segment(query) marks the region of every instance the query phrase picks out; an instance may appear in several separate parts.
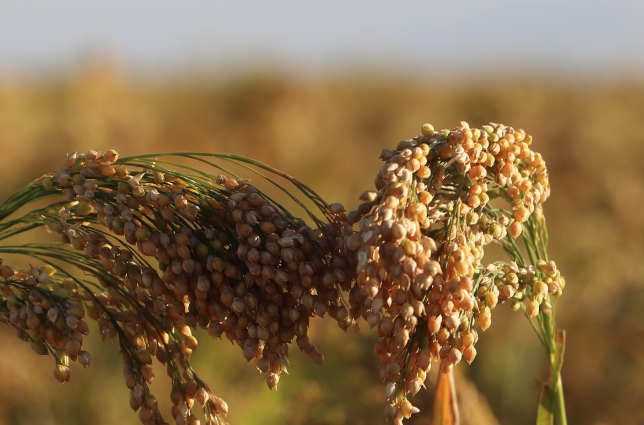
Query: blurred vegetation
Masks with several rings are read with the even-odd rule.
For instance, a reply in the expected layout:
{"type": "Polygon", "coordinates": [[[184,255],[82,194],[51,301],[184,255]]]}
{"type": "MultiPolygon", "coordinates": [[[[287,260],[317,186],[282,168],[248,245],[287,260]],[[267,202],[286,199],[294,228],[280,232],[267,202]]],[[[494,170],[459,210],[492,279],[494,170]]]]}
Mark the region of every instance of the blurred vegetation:
{"type": "MultiPolygon", "coordinates": [[[[411,80],[404,77],[356,74],[294,81],[283,75],[259,72],[236,76],[205,74],[153,83],[124,76],[106,64],[93,64],[63,78],[30,80],[25,78],[0,80],[0,201],[36,177],[61,165],[65,152],[115,149],[123,155],[175,151],[235,152],[264,161],[306,182],[330,202],[339,201],[354,209],[361,191],[372,188],[381,149],[394,147],[399,140],[417,135],[423,123],[430,122],[437,128],[452,128],[462,119],[475,126],[493,121],[524,129],[535,138],[535,149],[543,154],[549,166],[553,194],[544,207],[549,225],[551,253],[569,283],[558,306],[558,327],[568,330],[563,376],[570,424],[624,424],[644,420],[644,213],[644,128],[644,85],[636,83],[575,83],[557,78],[476,79],[471,81],[411,80]]],[[[373,355],[374,331],[346,335],[330,323],[314,322],[310,338],[327,356],[323,369],[294,352],[289,376],[283,378],[278,392],[270,392],[255,370],[228,341],[205,340],[193,357],[197,368],[216,393],[229,401],[231,424],[383,424],[384,387],[378,379],[377,360],[373,355]]],[[[0,328],[0,398],[0,424],[87,424],[139,423],[137,416],[128,411],[129,392],[124,384],[116,344],[101,342],[95,330],[87,341],[95,361],[88,371],[72,367],[72,382],[61,387],[52,377],[53,359],[37,356],[13,337],[12,328],[0,328]]],[[[478,357],[472,366],[459,365],[457,373],[463,424],[533,424],[541,383],[547,374],[545,354],[524,317],[500,305],[494,315],[492,328],[480,336],[478,357]]],[[[422,410],[410,423],[428,425],[432,391],[430,378],[428,391],[419,392],[414,401],[422,410]]],[[[155,392],[163,404],[170,385],[158,367],[155,392]]]]}

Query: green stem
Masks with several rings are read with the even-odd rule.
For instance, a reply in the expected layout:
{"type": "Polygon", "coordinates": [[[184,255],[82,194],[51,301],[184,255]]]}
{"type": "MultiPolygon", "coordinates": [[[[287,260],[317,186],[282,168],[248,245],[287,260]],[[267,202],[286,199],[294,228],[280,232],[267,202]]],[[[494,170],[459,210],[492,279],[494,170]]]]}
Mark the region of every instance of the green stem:
{"type": "Polygon", "coordinates": [[[553,391],[553,406],[555,422],[556,425],[563,425],[567,424],[562,384],[560,371],[563,363],[563,357],[565,349],[565,331],[561,330],[558,330],[556,335],[555,348],[552,359],[550,382],[549,386],[551,391],[553,391]]]}
{"type": "Polygon", "coordinates": [[[565,348],[565,331],[559,329],[554,344],[554,350],[550,357],[551,364],[549,381],[544,384],[540,400],[537,418],[537,425],[567,425],[567,421],[561,375],[561,369],[563,362],[563,356],[565,348]]]}
{"type": "MultiPolygon", "coordinates": [[[[526,313],[526,316],[546,350],[550,366],[549,380],[544,384],[539,403],[537,414],[537,425],[566,425],[567,423],[561,375],[565,345],[565,332],[561,330],[555,331],[554,305],[552,311],[546,314],[542,311],[537,316],[538,328],[526,313]]],[[[540,221],[533,215],[524,225],[522,234],[524,242],[531,264],[536,267],[539,260],[548,261],[546,248],[548,238],[544,220],[540,221]]],[[[515,240],[508,235],[501,243],[504,249],[517,263],[521,267],[528,265],[515,240]]],[[[541,274],[537,271],[537,275],[541,274]]]]}
{"type": "Polygon", "coordinates": [[[557,389],[555,392],[554,400],[555,404],[554,408],[555,424],[560,425],[567,425],[567,420],[565,408],[565,404],[561,378],[560,374],[558,374],[558,384],[557,389]]]}

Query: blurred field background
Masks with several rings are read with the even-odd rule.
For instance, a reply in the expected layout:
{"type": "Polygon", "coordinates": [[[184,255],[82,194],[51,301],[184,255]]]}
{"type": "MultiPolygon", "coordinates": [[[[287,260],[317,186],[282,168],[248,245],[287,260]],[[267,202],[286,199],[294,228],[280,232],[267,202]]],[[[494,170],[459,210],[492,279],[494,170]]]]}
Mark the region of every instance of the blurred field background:
{"type": "MultiPolygon", "coordinates": [[[[493,120],[527,130],[534,137],[536,150],[543,152],[551,174],[553,194],[546,204],[551,254],[568,280],[558,310],[558,326],[567,330],[568,342],[563,373],[570,424],[628,424],[644,419],[644,278],[644,213],[644,131],[644,85],[636,83],[578,84],[555,78],[486,79],[469,84],[440,81],[424,84],[389,75],[356,74],[333,78],[295,81],[279,73],[258,71],[244,75],[200,75],[151,85],[128,79],[107,61],[94,61],[64,78],[41,81],[17,80],[0,84],[0,143],[2,154],[0,200],[41,174],[59,166],[68,151],[113,148],[123,155],[175,151],[234,152],[265,161],[307,182],[325,198],[355,208],[358,194],[372,186],[380,151],[418,133],[423,122],[431,122],[438,128],[451,128],[463,119],[476,126],[493,120]]],[[[316,322],[311,337],[327,356],[322,369],[294,351],[291,356],[293,366],[277,392],[270,392],[256,372],[227,341],[210,341],[205,333],[194,357],[198,369],[216,392],[229,402],[231,424],[383,424],[384,388],[377,378],[377,361],[372,354],[374,331],[347,335],[329,323],[316,322]]],[[[53,359],[34,355],[27,345],[16,340],[11,329],[4,328],[0,350],[0,424],[88,424],[139,423],[127,406],[129,392],[123,383],[116,346],[91,336],[89,349],[95,361],[87,371],[74,364],[72,382],[61,387],[52,377],[53,359]]],[[[465,424],[523,424],[533,422],[541,383],[546,375],[546,356],[524,317],[502,305],[495,310],[492,327],[480,337],[478,357],[472,366],[460,365],[458,371],[465,424]]],[[[414,416],[413,424],[429,424],[431,388],[416,395],[422,413],[414,416]]],[[[163,403],[168,383],[159,367],[155,392],[163,403]]]]}
{"type": "MultiPolygon", "coordinates": [[[[379,9],[362,0],[352,7],[330,0],[321,9],[299,2],[279,1],[276,8],[242,1],[227,6],[228,14],[210,11],[178,16],[187,7],[155,1],[155,8],[113,0],[121,9],[68,0],[52,5],[0,7],[0,202],[33,179],[62,165],[67,152],[116,149],[122,156],[156,152],[191,151],[240,153],[268,163],[309,184],[329,202],[342,202],[349,210],[356,207],[361,192],[372,188],[381,150],[419,133],[423,122],[450,129],[463,120],[476,127],[494,121],[526,130],[548,163],[553,194],[545,205],[550,235],[550,253],[568,282],[557,309],[558,327],[568,331],[563,376],[569,424],[614,425],[644,423],[644,128],[644,91],[641,17],[644,9],[632,2],[531,2],[516,7],[505,1],[467,2],[463,9],[443,2],[435,7],[402,0],[379,9]],[[79,61],[73,42],[91,29],[108,35],[122,61],[101,53],[79,61]],[[292,54],[303,59],[304,67],[284,59],[292,54]]],[[[213,341],[201,331],[200,348],[193,356],[196,370],[229,405],[231,425],[361,425],[384,424],[385,393],[372,349],[377,336],[364,325],[360,334],[345,334],[331,323],[313,321],[310,339],[326,354],[325,367],[318,367],[292,348],[290,375],[283,375],[277,392],[270,392],[262,378],[228,341],[213,341]]],[[[54,359],[37,356],[4,325],[0,330],[0,425],[96,425],[141,423],[128,407],[129,391],[124,384],[116,343],[102,343],[96,331],[85,342],[94,359],[88,371],[73,363],[71,383],[61,386],[53,377],[54,359]]],[[[500,305],[494,312],[491,329],[481,334],[475,363],[455,368],[463,425],[520,425],[534,423],[540,389],[547,374],[545,353],[524,316],[500,305]]],[[[422,410],[408,423],[429,425],[434,376],[429,376],[427,389],[412,400],[422,410]]],[[[169,420],[169,382],[160,366],[152,388],[169,420]]],[[[31,237],[51,240],[43,230],[31,237]]]]}

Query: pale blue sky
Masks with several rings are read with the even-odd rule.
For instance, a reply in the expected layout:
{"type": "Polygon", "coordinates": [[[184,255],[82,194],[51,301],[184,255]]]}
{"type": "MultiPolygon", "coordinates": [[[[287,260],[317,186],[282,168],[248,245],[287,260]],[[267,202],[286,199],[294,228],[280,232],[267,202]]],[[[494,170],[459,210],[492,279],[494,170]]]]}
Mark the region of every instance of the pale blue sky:
{"type": "Polygon", "coordinates": [[[126,65],[134,69],[177,68],[196,63],[213,65],[257,59],[266,64],[321,70],[347,66],[357,67],[386,66],[393,69],[416,68],[424,70],[434,68],[449,74],[479,67],[492,68],[499,66],[514,68],[558,69],[576,73],[603,73],[614,68],[629,68],[631,72],[644,71],[644,1],[563,1],[492,0],[428,1],[328,0],[315,2],[302,0],[252,1],[239,0],[221,1],[110,0],[101,2],[84,0],[15,0],[0,3],[0,69],[25,68],[39,69],[76,62],[85,54],[97,48],[108,48],[118,54],[126,65]]]}

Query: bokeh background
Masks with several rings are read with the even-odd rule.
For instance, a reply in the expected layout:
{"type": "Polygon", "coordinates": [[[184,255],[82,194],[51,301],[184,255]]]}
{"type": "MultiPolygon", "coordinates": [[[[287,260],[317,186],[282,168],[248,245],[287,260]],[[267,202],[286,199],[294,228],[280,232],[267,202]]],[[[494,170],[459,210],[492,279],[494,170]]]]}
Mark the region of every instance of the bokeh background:
{"type": "MultiPolygon", "coordinates": [[[[563,377],[570,424],[641,424],[644,419],[644,53],[644,2],[532,1],[385,2],[373,1],[181,3],[177,2],[92,2],[35,0],[0,4],[0,202],[31,180],[61,165],[67,152],[116,149],[121,155],[177,151],[234,152],[266,162],[308,183],[329,201],[356,207],[358,194],[372,187],[380,151],[417,134],[425,121],[439,128],[453,128],[463,119],[474,126],[497,121],[527,130],[549,165],[553,193],[545,208],[550,234],[550,251],[568,281],[557,310],[558,326],[568,331],[563,377]]],[[[377,336],[364,328],[360,334],[344,334],[337,326],[319,321],[312,326],[312,340],[326,353],[326,364],[321,369],[294,351],[290,375],[283,378],[277,392],[269,391],[259,375],[227,341],[212,341],[204,333],[194,360],[204,379],[229,403],[231,424],[385,424],[382,413],[385,397],[372,348],[377,336]]],[[[95,360],[87,371],[74,363],[71,383],[61,386],[52,378],[53,358],[36,355],[4,326],[0,331],[0,424],[138,424],[138,417],[128,409],[129,390],[124,385],[116,344],[102,343],[95,331],[86,343],[95,360]]],[[[501,305],[495,311],[492,327],[482,335],[475,364],[457,367],[457,384],[463,424],[534,424],[539,391],[547,374],[545,353],[524,317],[501,305]]],[[[414,401],[422,410],[409,423],[429,424],[433,376],[414,401]]],[[[167,408],[168,381],[159,367],[154,391],[167,408]]],[[[47,239],[44,231],[31,237],[47,239]]]]}

